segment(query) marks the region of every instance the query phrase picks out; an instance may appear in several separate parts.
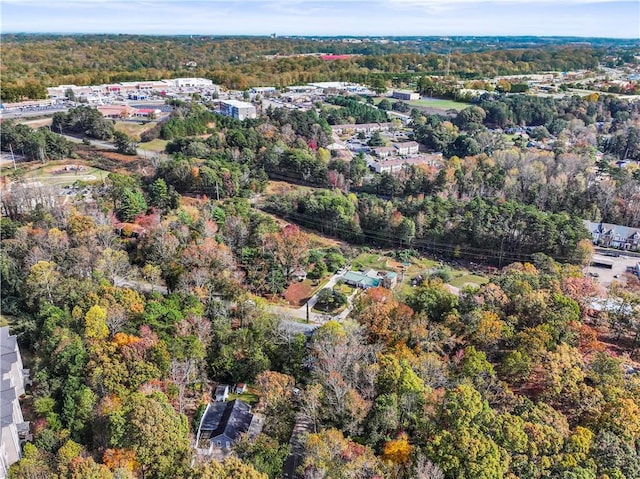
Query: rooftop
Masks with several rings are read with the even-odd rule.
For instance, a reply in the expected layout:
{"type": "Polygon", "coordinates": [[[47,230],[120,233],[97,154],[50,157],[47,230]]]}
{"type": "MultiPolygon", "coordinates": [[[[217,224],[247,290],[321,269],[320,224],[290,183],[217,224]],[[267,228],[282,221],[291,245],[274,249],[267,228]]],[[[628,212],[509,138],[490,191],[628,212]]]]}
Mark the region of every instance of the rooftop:
{"type": "Polygon", "coordinates": [[[242,401],[236,399],[229,402],[220,402],[210,403],[202,420],[200,428],[202,438],[207,439],[223,435],[234,441],[238,439],[240,435],[248,431],[250,425],[253,417],[250,406],[242,401]]]}
{"type": "Polygon", "coordinates": [[[252,104],[247,102],[236,100],[220,100],[220,102],[237,108],[252,108],[253,106],[252,104]]]}

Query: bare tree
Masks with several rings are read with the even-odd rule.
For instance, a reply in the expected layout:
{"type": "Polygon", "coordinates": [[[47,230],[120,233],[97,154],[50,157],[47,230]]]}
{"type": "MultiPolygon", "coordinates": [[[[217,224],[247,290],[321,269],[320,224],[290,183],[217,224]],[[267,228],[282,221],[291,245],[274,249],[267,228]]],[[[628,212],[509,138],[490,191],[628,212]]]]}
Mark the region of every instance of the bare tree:
{"type": "Polygon", "coordinates": [[[415,465],[415,473],[414,477],[417,479],[444,479],[444,474],[440,468],[429,460],[422,454],[416,458],[415,465]]]}
{"type": "Polygon", "coordinates": [[[112,337],[121,330],[122,326],[126,323],[127,317],[125,309],[121,305],[113,304],[108,308],[107,312],[107,316],[106,323],[110,333],[112,337]]]}
{"type": "Polygon", "coordinates": [[[180,361],[173,359],[171,362],[170,377],[172,381],[178,389],[178,408],[181,415],[184,411],[184,399],[187,388],[193,381],[196,375],[197,371],[195,360],[189,359],[180,361]]]}

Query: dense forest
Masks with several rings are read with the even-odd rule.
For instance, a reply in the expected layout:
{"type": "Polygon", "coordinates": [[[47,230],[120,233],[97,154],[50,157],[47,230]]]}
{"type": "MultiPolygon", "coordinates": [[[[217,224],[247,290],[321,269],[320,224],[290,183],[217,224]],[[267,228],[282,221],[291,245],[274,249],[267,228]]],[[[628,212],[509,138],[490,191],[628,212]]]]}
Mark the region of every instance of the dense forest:
{"type": "Polygon", "coordinates": [[[419,39],[414,42],[366,43],[355,44],[332,40],[250,38],[110,36],[90,35],[65,36],[5,35],[3,39],[3,60],[0,70],[3,79],[0,98],[4,101],[16,101],[22,98],[43,98],[46,94],[45,87],[63,84],[87,85],[136,80],[152,80],[184,76],[201,76],[232,89],[243,89],[258,85],[286,86],[314,81],[353,81],[369,83],[381,80],[410,81],[417,75],[442,75],[448,67],[450,74],[464,78],[483,78],[487,76],[596,68],[600,61],[616,52],[633,62],[633,43],[597,42],[591,46],[577,45],[562,39],[541,45],[528,39],[503,39],[500,48],[490,47],[482,40],[475,42],[435,39],[419,39]],[[354,54],[348,60],[326,61],[314,56],[288,56],[316,52],[354,54]],[[445,53],[453,48],[449,61],[445,53]]]}

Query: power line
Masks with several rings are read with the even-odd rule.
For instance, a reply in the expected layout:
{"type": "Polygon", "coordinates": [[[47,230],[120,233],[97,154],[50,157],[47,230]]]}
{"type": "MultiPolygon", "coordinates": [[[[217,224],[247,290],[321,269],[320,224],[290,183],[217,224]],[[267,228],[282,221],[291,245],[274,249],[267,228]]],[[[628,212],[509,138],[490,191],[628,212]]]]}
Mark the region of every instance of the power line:
{"type": "MultiPolygon", "coordinates": [[[[507,251],[476,247],[464,245],[457,245],[450,243],[443,243],[438,241],[425,239],[414,239],[411,244],[404,243],[400,239],[383,232],[377,232],[360,228],[361,235],[372,240],[381,241],[402,246],[421,248],[427,250],[441,250],[437,252],[452,253],[463,252],[466,257],[472,257],[485,260],[489,258],[501,259],[508,262],[521,261],[528,259],[532,259],[535,253],[530,253],[507,251]]],[[[338,225],[331,225],[329,228],[325,223],[320,220],[313,219],[294,212],[274,212],[277,216],[299,220],[302,225],[313,225],[321,227],[322,232],[326,229],[335,233],[340,232],[351,235],[358,233],[338,225]]],[[[572,258],[556,256],[556,259],[567,261],[572,258]]]]}

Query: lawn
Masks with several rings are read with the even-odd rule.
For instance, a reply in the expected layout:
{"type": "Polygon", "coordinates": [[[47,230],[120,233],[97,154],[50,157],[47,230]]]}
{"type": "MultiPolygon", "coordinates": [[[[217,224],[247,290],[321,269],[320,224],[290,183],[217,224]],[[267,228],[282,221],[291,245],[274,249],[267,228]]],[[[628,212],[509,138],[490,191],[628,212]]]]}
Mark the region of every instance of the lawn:
{"type": "Polygon", "coordinates": [[[238,399],[250,405],[254,405],[258,403],[259,397],[256,393],[251,391],[252,390],[247,390],[245,393],[241,394],[230,393],[227,401],[232,401],[238,399]]]}
{"type": "Polygon", "coordinates": [[[354,292],[355,288],[345,283],[339,283],[335,285],[334,289],[346,295],[347,296],[349,296],[354,292]]]}
{"type": "Polygon", "coordinates": [[[450,285],[458,288],[462,288],[469,283],[480,286],[489,282],[487,278],[480,276],[472,274],[463,274],[456,277],[449,282],[450,285]]]}
{"type": "Polygon", "coordinates": [[[119,121],[115,123],[115,127],[116,131],[120,131],[137,140],[139,140],[141,134],[151,129],[157,125],[157,122],[151,122],[143,123],[124,121],[119,121]]]}
{"type": "Polygon", "coordinates": [[[165,149],[168,142],[167,140],[159,139],[160,138],[147,142],[138,144],[138,148],[144,150],[149,151],[160,152],[164,152],[165,149]]]}
{"type": "Polygon", "coordinates": [[[354,259],[351,263],[351,269],[361,271],[369,269],[383,270],[387,268],[387,264],[388,258],[377,253],[362,253],[354,259]]]}
{"type": "Polygon", "coordinates": [[[38,185],[47,185],[61,187],[74,184],[78,181],[89,182],[103,180],[107,176],[109,172],[93,167],[75,163],[71,163],[45,166],[29,172],[23,178],[28,183],[38,185]]]}
{"type": "Polygon", "coordinates": [[[417,100],[413,100],[406,102],[411,106],[420,107],[424,107],[440,109],[445,110],[453,109],[459,111],[470,106],[466,103],[449,100],[433,98],[423,99],[417,100]]]}

